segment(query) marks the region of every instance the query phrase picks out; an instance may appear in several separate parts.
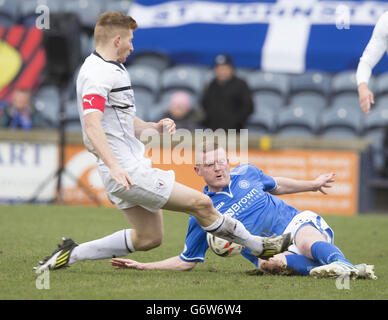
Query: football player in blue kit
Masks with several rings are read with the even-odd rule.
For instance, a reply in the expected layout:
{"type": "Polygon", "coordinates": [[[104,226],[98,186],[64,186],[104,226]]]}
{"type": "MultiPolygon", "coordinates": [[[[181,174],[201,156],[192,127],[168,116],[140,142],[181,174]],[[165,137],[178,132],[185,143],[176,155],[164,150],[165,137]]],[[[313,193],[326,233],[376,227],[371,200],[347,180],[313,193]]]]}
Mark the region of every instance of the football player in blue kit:
{"type": "MultiPolygon", "coordinates": [[[[293,242],[287,251],[276,255],[268,260],[258,259],[246,248],[240,253],[246,258],[263,271],[274,274],[291,274],[310,275],[317,278],[348,276],[352,279],[359,277],[375,279],[373,266],[363,264],[354,266],[333,243],[334,235],[333,231],[321,216],[311,211],[300,211],[287,204],[275,195],[312,191],[326,193],[324,189],[329,188],[334,181],[334,173],[323,174],[313,180],[305,181],[297,180],[281,177],[271,177],[264,174],[262,170],[250,164],[243,164],[230,170],[229,163],[225,150],[216,144],[204,144],[196,154],[196,164],[194,170],[207,182],[203,192],[210,197],[216,209],[223,214],[228,214],[242,222],[245,227],[254,235],[267,236],[276,235],[291,232],[293,236],[293,242]]],[[[166,270],[192,270],[198,262],[204,262],[205,254],[208,248],[206,233],[197,222],[194,216],[190,216],[184,249],[180,255],[160,261],[144,263],[128,259],[119,259],[115,258],[110,261],[112,265],[118,268],[127,268],[145,270],[153,269],[166,270]]]]}

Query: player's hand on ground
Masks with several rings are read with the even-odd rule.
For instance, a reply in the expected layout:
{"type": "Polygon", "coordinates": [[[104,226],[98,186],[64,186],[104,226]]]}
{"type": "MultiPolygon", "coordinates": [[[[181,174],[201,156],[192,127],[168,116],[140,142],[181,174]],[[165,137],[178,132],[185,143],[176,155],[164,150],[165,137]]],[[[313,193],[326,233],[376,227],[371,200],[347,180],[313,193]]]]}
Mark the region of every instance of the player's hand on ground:
{"type": "Polygon", "coordinates": [[[335,173],[328,173],[326,174],[321,175],[314,180],[314,184],[313,191],[318,191],[324,194],[327,194],[324,188],[331,188],[331,183],[335,182],[334,176],[335,178],[335,173]]]}
{"type": "Polygon", "coordinates": [[[127,268],[132,269],[143,270],[144,268],[144,264],[136,261],[134,260],[128,259],[112,258],[110,261],[111,265],[117,269],[123,269],[127,268]]]}
{"type": "Polygon", "coordinates": [[[171,135],[175,134],[176,130],[176,125],[174,121],[172,119],[168,118],[163,118],[165,119],[161,119],[157,124],[158,131],[160,134],[167,133],[171,135]]]}
{"type": "Polygon", "coordinates": [[[129,190],[130,186],[134,184],[130,176],[127,171],[124,170],[120,165],[116,165],[116,166],[110,168],[110,175],[112,179],[113,180],[118,184],[119,184],[125,187],[126,190],[129,190]]]}
{"type": "Polygon", "coordinates": [[[368,114],[370,112],[371,104],[374,104],[374,96],[372,92],[369,89],[366,83],[362,83],[358,86],[359,100],[360,106],[362,110],[365,114],[368,114]]]}

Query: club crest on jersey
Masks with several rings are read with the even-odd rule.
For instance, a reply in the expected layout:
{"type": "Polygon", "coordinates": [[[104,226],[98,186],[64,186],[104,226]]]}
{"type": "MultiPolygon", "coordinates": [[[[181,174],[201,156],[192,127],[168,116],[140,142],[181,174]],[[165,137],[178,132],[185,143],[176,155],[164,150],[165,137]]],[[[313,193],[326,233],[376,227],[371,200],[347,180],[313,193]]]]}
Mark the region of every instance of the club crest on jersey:
{"type": "Polygon", "coordinates": [[[241,180],[240,182],[239,180],[238,186],[242,189],[247,189],[251,186],[250,185],[249,181],[245,180],[241,180]]]}
{"type": "Polygon", "coordinates": [[[166,184],[165,183],[162,179],[158,179],[156,182],[156,185],[157,189],[161,189],[165,187],[166,184]]]}

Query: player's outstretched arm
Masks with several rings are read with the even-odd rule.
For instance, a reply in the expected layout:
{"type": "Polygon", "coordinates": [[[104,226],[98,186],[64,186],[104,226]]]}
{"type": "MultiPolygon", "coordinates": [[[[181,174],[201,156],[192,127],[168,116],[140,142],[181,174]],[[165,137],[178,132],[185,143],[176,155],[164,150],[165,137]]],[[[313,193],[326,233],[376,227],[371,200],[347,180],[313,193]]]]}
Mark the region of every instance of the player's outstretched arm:
{"type": "Polygon", "coordinates": [[[158,134],[162,134],[167,133],[171,135],[175,134],[176,130],[176,126],[174,121],[172,119],[166,118],[162,119],[158,122],[146,122],[143,120],[137,117],[135,117],[134,124],[135,131],[135,135],[138,139],[144,132],[148,135],[158,134]]]}
{"type": "Polygon", "coordinates": [[[373,69],[380,60],[387,49],[388,31],[387,33],[388,23],[388,12],[385,12],[378,20],[374,29],[372,36],[363,53],[357,68],[356,76],[358,88],[359,101],[362,111],[366,114],[370,113],[371,104],[374,104],[374,98],[373,94],[368,87],[368,83],[373,69]]]}
{"type": "Polygon", "coordinates": [[[109,146],[106,136],[101,124],[102,113],[98,111],[89,113],[84,116],[85,128],[85,132],[93,146],[97,152],[99,156],[105,164],[110,170],[110,174],[112,179],[117,183],[124,186],[127,189],[129,189],[129,185],[134,185],[128,173],[121,167],[111,149],[109,146]]]}
{"type": "Polygon", "coordinates": [[[180,259],[178,255],[164,260],[154,262],[144,263],[129,259],[125,259],[115,258],[111,259],[110,262],[112,266],[118,269],[122,269],[129,268],[127,269],[146,270],[166,270],[183,271],[187,271],[192,270],[195,266],[197,262],[186,262],[180,259]]]}
{"type": "Polygon", "coordinates": [[[331,183],[335,182],[334,178],[335,174],[333,173],[326,173],[328,174],[323,174],[319,176],[313,180],[298,180],[282,177],[274,177],[277,184],[277,188],[270,193],[277,195],[295,193],[313,191],[315,192],[318,191],[324,194],[326,194],[325,188],[331,188],[331,183]]]}

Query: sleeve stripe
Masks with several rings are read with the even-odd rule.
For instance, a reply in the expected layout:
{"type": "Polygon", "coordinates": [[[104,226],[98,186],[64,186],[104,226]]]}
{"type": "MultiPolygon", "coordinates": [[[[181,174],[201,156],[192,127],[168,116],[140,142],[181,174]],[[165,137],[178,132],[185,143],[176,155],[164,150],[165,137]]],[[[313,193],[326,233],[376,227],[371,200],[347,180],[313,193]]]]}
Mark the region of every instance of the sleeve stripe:
{"type": "Polygon", "coordinates": [[[202,257],[198,257],[188,258],[186,257],[182,254],[181,253],[179,257],[183,260],[191,261],[192,260],[199,260],[203,261],[205,259],[202,257]]]}

